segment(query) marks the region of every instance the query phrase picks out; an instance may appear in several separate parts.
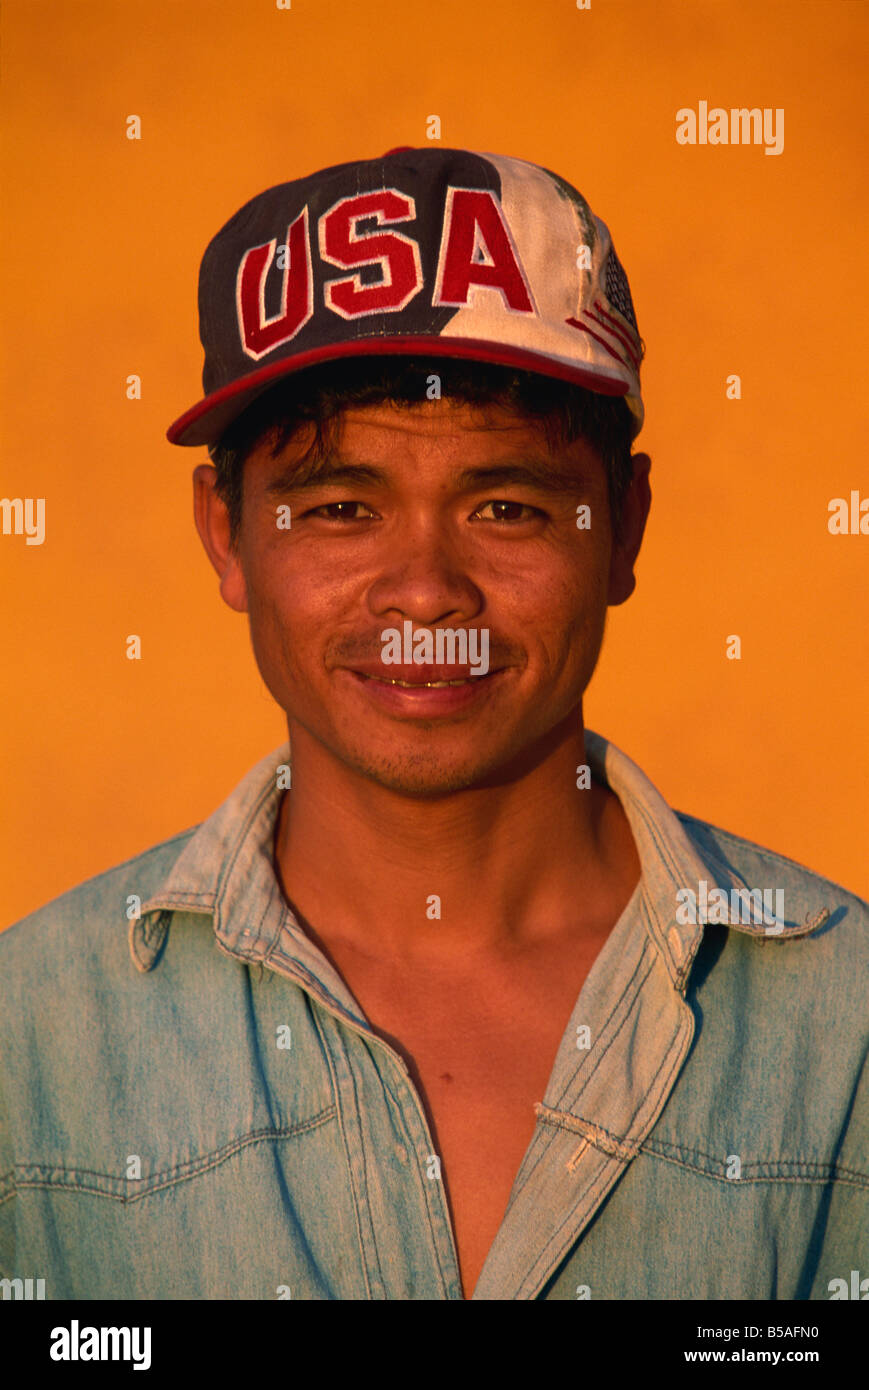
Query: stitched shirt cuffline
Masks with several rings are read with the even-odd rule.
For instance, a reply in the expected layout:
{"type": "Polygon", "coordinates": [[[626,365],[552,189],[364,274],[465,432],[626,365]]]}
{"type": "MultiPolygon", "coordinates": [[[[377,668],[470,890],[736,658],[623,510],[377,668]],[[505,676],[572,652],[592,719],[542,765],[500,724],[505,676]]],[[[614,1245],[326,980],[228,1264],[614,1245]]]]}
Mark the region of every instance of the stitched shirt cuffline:
{"type": "Polygon", "coordinates": [[[825,907],[806,917],[803,922],[785,923],[780,921],[774,925],[769,925],[762,922],[751,922],[733,921],[716,923],[703,919],[702,926],[721,926],[729,930],[734,930],[756,941],[778,941],[804,938],[812,934],[825,924],[831,916],[833,909],[825,907]]]}
{"type": "Polygon", "coordinates": [[[535,1113],[542,1122],[563,1129],[580,1136],[583,1141],[568,1163],[568,1168],[572,1170],[589,1145],[608,1156],[627,1162],[633,1159],[640,1151],[640,1142],[615,1136],[603,1127],[566,1112],[552,1109],[540,1101],[534,1105],[535,1113]]]}

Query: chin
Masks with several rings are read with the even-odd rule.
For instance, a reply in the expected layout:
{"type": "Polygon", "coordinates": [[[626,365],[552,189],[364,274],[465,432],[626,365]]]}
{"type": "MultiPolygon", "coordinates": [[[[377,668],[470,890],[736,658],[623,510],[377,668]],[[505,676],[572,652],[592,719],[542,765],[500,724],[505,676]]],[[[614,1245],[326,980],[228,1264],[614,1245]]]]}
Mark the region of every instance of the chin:
{"type": "Polygon", "coordinates": [[[431,751],[400,755],[396,749],[378,756],[369,750],[363,754],[356,750],[347,750],[338,755],[359,775],[387,790],[420,800],[434,799],[457,792],[492,784],[493,775],[498,778],[491,761],[481,760],[478,752],[471,758],[450,760],[433,757],[431,751]]]}
{"type": "Polygon", "coordinates": [[[393,748],[379,756],[370,749],[361,755],[359,750],[346,750],[338,755],[358,773],[383,788],[414,799],[431,800],[460,792],[506,785],[516,781],[539,760],[540,749],[533,745],[518,749],[492,748],[486,757],[478,746],[464,756],[458,755],[452,758],[434,755],[432,749],[402,752],[393,748]]]}

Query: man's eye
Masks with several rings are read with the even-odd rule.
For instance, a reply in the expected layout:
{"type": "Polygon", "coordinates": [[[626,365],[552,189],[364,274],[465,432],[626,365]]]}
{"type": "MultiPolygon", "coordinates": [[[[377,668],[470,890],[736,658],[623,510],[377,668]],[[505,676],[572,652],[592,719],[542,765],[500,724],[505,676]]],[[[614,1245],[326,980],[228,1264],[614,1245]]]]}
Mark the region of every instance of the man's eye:
{"type": "Polygon", "coordinates": [[[494,500],[487,503],[473,515],[480,516],[489,509],[492,509],[492,515],[486,519],[505,522],[514,522],[530,520],[534,516],[540,515],[538,509],[515,501],[494,500]],[[528,514],[524,516],[520,515],[523,511],[528,514]]]}
{"type": "Polygon", "coordinates": [[[356,508],[363,508],[369,516],[373,515],[364,503],[353,501],[343,501],[323,505],[312,510],[311,515],[324,517],[331,520],[346,520],[351,521],[365,518],[356,515],[356,508]]]}

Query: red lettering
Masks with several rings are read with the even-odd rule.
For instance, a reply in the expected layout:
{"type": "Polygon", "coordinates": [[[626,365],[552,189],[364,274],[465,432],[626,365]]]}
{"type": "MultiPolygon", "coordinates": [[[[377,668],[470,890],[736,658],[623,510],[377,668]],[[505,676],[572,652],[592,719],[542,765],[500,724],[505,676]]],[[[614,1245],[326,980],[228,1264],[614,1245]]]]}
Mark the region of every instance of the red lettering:
{"type": "Polygon", "coordinates": [[[435,305],[467,305],[471,285],[487,286],[499,291],[506,306],[516,312],[535,313],[528,283],[498,201],[491,191],[449,187],[447,198],[437,280],[433,301],[435,305]]]}
{"type": "Polygon", "coordinates": [[[237,280],[237,312],[242,345],[247,356],[258,359],[278,346],[292,339],[313,314],[313,285],[308,226],[308,211],[307,206],[288,228],[285,252],[286,258],[282,288],[281,309],[276,317],[268,320],[265,315],[265,281],[275,255],[276,241],[251,248],[245,254],[240,264],[237,280]]]}
{"type": "Polygon", "coordinates": [[[377,264],[382,278],[378,284],[363,285],[358,274],[329,282],[325,288],[326,305],[345,319],[378,312],[400,310],[421,290],[423,282],[418,245],[414,239],[396,232],[373,231],[359,235],[356,224],[365,217],[376,217],[378,227],[415,218],[414,200],[394,189],[384,189],[342,199],[320,218],[319,230],[320,252],[324,261],[346,268],[377,264]]]}

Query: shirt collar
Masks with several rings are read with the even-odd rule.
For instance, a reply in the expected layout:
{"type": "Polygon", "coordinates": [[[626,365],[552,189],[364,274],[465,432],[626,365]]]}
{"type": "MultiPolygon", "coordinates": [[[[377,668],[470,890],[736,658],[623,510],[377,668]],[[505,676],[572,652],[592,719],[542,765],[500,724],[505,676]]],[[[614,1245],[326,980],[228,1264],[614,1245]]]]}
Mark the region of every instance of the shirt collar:
{"type": "MultiPolygon", "coordinates": [[[[170,870],[131,923],[128,941],[134,962],[141,971],[151,970],[164,946],[172,911],[210,915],[218,946],[228,955],[274,967],[299,978],[364,1025],[361,1011],[339,975],[304,932],[285,901],[273,864],[273,837],[282,789],[278,777],[283,770],[285,786],[290,767],[290,745],[286,742],[255,764],[224,803],[194,831],[170,870]]],[[[703,923],[679,924],[676,919],[677,892],[703,883],[726,890],[751,888],[729,864],[697,849],[680,820],[641,769],[610,741],[586,729],[586,754],[593,777],[606,783],[619,799],[630,825],[643,871],[626,913],[642,905],[641,917],[676,989],[682,993],[702,936],[703,923]]],[[[734,929],[762,938],[770,934],[763,924],[732,922],[734,929]]],[[[818,924],[786,924],[778,938],[804,934],[818,924]]]]}

